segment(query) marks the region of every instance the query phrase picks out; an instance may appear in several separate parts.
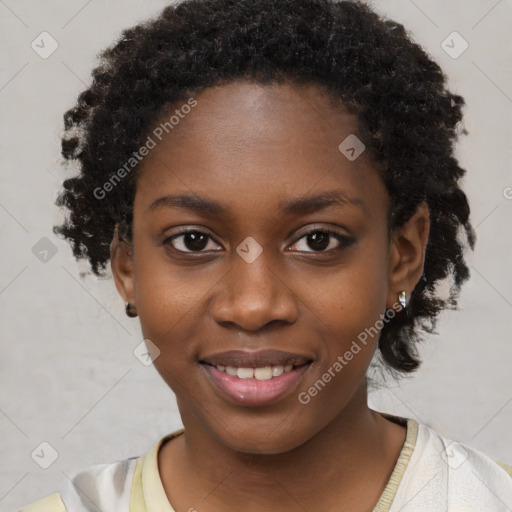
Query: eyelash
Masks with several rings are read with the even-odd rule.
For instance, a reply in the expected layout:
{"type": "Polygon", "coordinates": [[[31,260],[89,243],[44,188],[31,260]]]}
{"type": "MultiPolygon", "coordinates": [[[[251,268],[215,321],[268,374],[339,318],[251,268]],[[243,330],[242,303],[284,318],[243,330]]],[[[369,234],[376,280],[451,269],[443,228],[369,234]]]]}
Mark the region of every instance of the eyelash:
{"type": "MultiPolygon", "coordinates": [[[[301,240],[311,234],[318,233],[326,234],[336,239],[340,245],[333,249],[317,251],[312,250],[308,251],[300,251],[317,254],[327,254],[331,252],[339,251],[350,246],[355,242],[354,238],[342,235],[327,228],[316,228],[302,234],[292,245],[296,244],[301,240]]],[[[169,246],[174,251],[181,254],[199,254],[209,252],[204,250],[196,251],[189,251],[191,250],[184,251],[177,249],[172,246],[172,241],[189,233],[195,233],[206,236],[209,240],[215,241],[211,236],[197,229],[188,229],[175,234],[167,238],[163,241],[163,245],[169,246]]]]}

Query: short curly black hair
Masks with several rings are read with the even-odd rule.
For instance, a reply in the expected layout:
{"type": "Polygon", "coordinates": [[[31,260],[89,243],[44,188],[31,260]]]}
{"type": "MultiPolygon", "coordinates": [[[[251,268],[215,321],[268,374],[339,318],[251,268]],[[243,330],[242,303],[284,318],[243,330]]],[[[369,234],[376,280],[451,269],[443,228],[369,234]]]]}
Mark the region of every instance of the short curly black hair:
{"type": "Polygon", "coordinates": [[[99,55],[100,63],[92,72],[92,84],[78,96],[76,105],[64,114],[65,132],[61,142],[64,160],[78,162],[79,174],[65,180],[56,204],[70,211],[63,225],[54,227],[54,232],[70,240],[75,258],[87,258],[95,275],[103,277],[116,225],[123,240],[131,242],[132,211],[138,166],[109,192],[108,199],[98,199],[96,191],[141,147],[156,122],[180,102],[212,86],[236,80],[248,80],[259,83],[313,84],[321,87],[358,117],[359,133],[389,193],[388,230],[397,228],[410,218],[422,200],[428,204],[431,224],[423,275],[413,291],[409,305],[384,325],[378,345],[384,361],[393,374],[413,372],[420,364],[416,346],[422,331],[435,332],[436,318],[441,310],[456,307],[461,284],[470,276],[464,257],[465,246],[474,248],[475,234],[469,220],[469,204],[457,181],[465,174],[454,155],[454,145],[461,130],[463,98],[447,90],[445,74],[400,24],[377,15],[368,5],[357,1],[307,0],[188,0],[166,7],[160,15],[123,31],[119,39],[99,55]],[[449,294],[441,295],[439,286],[449,281],[449,294]]]}

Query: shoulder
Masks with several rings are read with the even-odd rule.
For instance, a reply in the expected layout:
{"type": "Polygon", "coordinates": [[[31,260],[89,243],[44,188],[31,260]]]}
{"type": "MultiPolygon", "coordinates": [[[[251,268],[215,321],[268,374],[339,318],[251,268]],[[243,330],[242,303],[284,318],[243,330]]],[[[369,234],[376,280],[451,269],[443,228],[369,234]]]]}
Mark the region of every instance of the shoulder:
{"type": "MultiPolygon", "coordinates": [[[[144,486],[141,480],[141,474],[144,463],[148,466],[146,478],[146,484],[154,484],[151,493],[154,494],[154,485],[160,485],[160,495],[164,492],[159,478],[157,457],[160,446],[165,442],[182,433],[182,428],[159,439],[149,451],[139,456],[104,464],[94,464],[74,474],[60,493],[55,493],[35,502],[18,512],[96,512],[100,510],[104,511],[129,512],[131,503],[139,504],[140,500],[144,500],[144,486]]],[[[142,510],[142,507],[135,506],[134,510],[142,510]]]]}
{"type": "Polygon", "coordinates": [[[410,461],[404,473],[399,494],[409,501],[410,511],[429,505],[429,510],[450,510],[479,511],[483,510],[504,511],[512,510],[512,468],[505,464],[496,462],[480,451],[464,443],[454,441],[445,437],[426,425],[418,424],[417,440],[410,461]]]}
{"type": "Polygon", "coordinates": [[[420,424],[418,430],[418,439],[420,448],[424,450],[426,454],[434,460],[437,460],[451,472],[453,477],[460,477],[469,472],[484,479],[490,479],[501,483],[512,488],[512,467],[500,461],[494,460],[481,451],[465,443],[452,440],[440,434],[430,427],[425,425],[420,424]]]}
{"type": "Polygon", "coordinates": [[[94,464],[76,473],[68,482],[65,488],[59,493],[55,493],[31,504],[24,508],[20,512],[94,512],[98,510],[115,510],[119,512],[128,511],[133,477],[136,465],[140,457],[135,457],[106,464],[94,464]]]}

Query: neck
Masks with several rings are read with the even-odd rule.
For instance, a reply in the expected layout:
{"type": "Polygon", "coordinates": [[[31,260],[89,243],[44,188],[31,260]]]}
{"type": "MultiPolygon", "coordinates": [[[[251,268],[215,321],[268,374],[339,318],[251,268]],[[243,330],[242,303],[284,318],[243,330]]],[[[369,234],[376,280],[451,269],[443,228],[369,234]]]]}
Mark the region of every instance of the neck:
{"type": "Polygon", "coordinates": [[[370,507],[376,503],[388,479],[405,438],[404,429],[391,423],[367,407],[367,391],[365,382],[356,392],[350,403],[330,424],[304,443],[286,452],[272,455],[242,453],[225,446],[192,421],[184,421],[185,434],[163,447],[159,456],[159,466],[164,486],[170,502],[178,509],[188,510],[193,496],[200,510],[291,510],[321,510],[323,500],[326,509],[347,510],[368,510],[362,506],[361,495],[366,498],[370,507]],[[207,501],[199,507],[200,497],[208,497],[207,501]],[[340,508],[340,495],[344,507],[340,508]]]}

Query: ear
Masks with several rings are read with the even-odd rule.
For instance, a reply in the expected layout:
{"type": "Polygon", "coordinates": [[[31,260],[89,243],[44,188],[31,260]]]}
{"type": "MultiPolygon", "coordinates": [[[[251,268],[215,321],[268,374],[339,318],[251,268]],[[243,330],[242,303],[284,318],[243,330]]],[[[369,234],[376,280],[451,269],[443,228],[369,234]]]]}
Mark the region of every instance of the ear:
{"type": "Polygon", "coordinates": [[[110,262],[115,285],[124,302],[130,301],[133,304],[135,304],[135,293],[132,251],[132,248],[128,242],[119,240],[118,226],[116,224],[113,240],[110,247],[110,262]]]}
{"type": "Polygon", "coordinates": [[[430,218],[427,203],[421,202],[416,211],[407,222],[392,233],[392,239],[390,244],[389,263],[389,285],[386,305],[390,308],[398,302],[398,294],[405,289],[407,300],[421,277],[423,270],[430,228],[430,218]]]}

